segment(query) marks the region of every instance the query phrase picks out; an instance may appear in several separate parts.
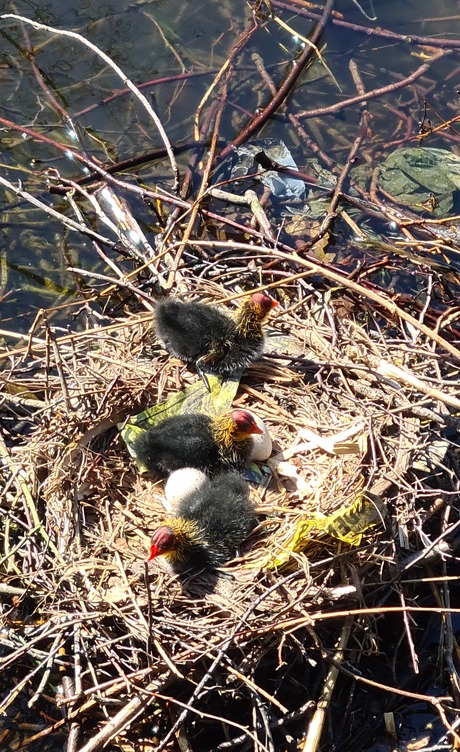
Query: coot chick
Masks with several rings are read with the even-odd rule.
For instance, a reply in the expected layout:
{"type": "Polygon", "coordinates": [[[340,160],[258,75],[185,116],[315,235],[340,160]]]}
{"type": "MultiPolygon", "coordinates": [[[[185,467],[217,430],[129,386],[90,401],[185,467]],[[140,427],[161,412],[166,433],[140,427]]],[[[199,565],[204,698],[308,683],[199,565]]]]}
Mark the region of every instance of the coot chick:
{"type": "Polygon", "coordinates": [[[240,544],[256,524],[255,508],[249,498],[248,484],[237,472],[227,472],[215,476],[204,490],[193,491],[179,504],[176,517],[166,521],[163,525],[155,530],[152,536],[148,561],[164,554],[176,574],[193,574],[203,570],[212,571],[237,555],[240,544]]]}
{"type": "Polygon", "coordinates": [[[157,306],[155,327],[157,335],[170,354],[196,366],[198,372],[209,389],[205,372],[226,376],[230,376],[243,369],[262,354],[264,339],[262,325],[277,302],[265,294],[260,292],[254,294],[241,305],[234,318],[222,310],[212,306],[195,302],[184,303],[176,299],[161,301],[157,306]]]}
{"type": "Polygon", "coordinates": [[[258,426],[254,418],[247,410],[234,409],[214,417],[200,413],[180,414],[168,418],[144,432],[136,441],[134,447],[137,459],[152,473],[168,474],[182,467],[194,467],[212,474],[229,467],[242,470],[248,462],[252,447],[251,434],[261,434],[264,430],[258,426]]]}

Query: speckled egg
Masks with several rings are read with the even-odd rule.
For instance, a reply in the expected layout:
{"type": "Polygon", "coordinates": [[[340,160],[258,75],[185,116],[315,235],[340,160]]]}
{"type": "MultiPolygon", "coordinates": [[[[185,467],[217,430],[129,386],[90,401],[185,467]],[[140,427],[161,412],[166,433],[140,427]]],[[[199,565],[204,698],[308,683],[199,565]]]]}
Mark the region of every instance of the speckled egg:
{"type": "Polygon", "coordinates": [[[263,434],[252,434],[252,448],[250,456],[250,460],[261,461],[265,461],[270,457],[272,450],[272,441],[265,423],[262,419],[253,413],[251,413],[253,416],[258,427],[259,427],[263,430],[263,434]]]}
{"type": "Polygon", "coordinates": [[[194,468],[185,467],[177,470],[170,474],[165,485],[165,498],[172,507],[176,506],[190,493],[198,490],[209,484],[209,479],[207,475],[198,469],[194,468]]]}

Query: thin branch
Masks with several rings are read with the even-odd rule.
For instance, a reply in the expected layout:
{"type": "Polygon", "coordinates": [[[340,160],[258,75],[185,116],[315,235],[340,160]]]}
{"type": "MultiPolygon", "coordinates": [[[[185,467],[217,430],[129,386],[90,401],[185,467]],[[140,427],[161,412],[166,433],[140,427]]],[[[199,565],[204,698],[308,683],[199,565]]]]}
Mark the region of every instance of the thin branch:
{"type": "Polygon", "coordinates": [[[154,122],[160,134],[167,151],[175,181],[174,188],[175,192],[178,192],[180,176],[179,172],[172,148],[165,130],[160,119],[145,96],[124,73],[120,67],[107,55],[103,51],[80,34],[68,30],[64,30],[40,23],[19,15],[13,14],[1,14],[0,19],[4,20],[13,19],[30,25],[35,29],[48,32],[59,36],[68,37],[76,40],[90,49],[106,63],[122,80],[144,107],[154,122]]]}

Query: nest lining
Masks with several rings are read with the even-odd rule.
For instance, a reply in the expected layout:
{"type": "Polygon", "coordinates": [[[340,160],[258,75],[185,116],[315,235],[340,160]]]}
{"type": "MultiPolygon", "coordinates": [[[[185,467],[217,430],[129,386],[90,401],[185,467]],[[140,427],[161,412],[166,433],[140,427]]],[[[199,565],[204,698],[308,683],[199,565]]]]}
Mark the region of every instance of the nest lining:
{"type": "MultiPolygon", "coordinates": [[[[429,465],[426,450],[443,421],[443,405],[377,373],[382,362],[401,364],[403,356],[417,370],[434,378],[440,365],[427,347],[412,348],[407,341],[386,342],[378,333],[372,336],[350,319],[340,319],[333,308],[297,304],[273,320],[273,328],[289,340],[288,351],[271,358],[274,345],[269,336],[266,356],[250,367],[241,384],[235,404],[253,409],[267,422],[274,442],[274,456],[291,448],[292,476],[276,472],[266,493],[253,492],[261,523],[248,540],[241,559],[226,566],[228,577],[191,583],[189,590],[160,564],[145,565],[149,532],[166,516],[162,496],[163,484],[139,477],[119,437],[117,425],[129,416],[165,398],[197,378],[152,341],[149,319],[132,317],[110,327],[110,332],[94,332],[59,345],[50,353],[32,352],[11,362],[8,379],[17,388],[5,398],[11,410],[25,410],[33,429],[25,442],[16,437],[7,453],[9,472],[5,504],[12,521],[5,532],[4,580],[23,592],[33,626],[31,640],[48,627],[67,646],[79,631],[89,665],[82,672],[82,691],[96,702],[98,684],[105,681],[112,698],[122,704],[134,702],[140,691],[171,697],[180,709],[184,700],[195,710],[188,723],[191,736],[198,732],[197,709],[214,716],[217,706],[236,739],[239,722],[234,706],[237,697],[262,697],[275,714],[297,710],[320,692],[319,679],[303,683],[300,693],[295,665],[300,660],[309,674],[308,662],[322,651],[317,629],[334,644],[338,625],[324,614],[357,607],[373,588],[377,591],[386,560],[392,561],[395,530],[416,548],[416,530],[439,511],[439,491],[432,478],[443,473],[444,457],[435,459],[436,472],[410,471],[414,456],[429,465]],[[318,531],[303,552],[294,552],[287,568],[277,571],[266,567],[291,537],[299,519],[315,515],[327,515],[352,502],[364,488],[372,488],[391,501],[388,524],[369,531],[361,547],[356,550],[318,531]],[[367,441],[361,453],[334,454],[317,447],[295,454],[302,428],[324,437],[336,434],[360,420],[367,441]],[[202,698],[196,688],[207,675],[202,698]]],[[[372,616],[354,623],[353,638],[364,655],[380,651],[372,636],[372,616]]],[[[149,710],[164,716],[171,703],[158,698],[149,710]]],[[[454,378],[449,386],[438,377],[438,389],[454,393],[454,378]]],[[[73,653],[70,645],[63,661],[68,670],[73,653]]],[[[448,489],[440,507],[451,504],[448,489]]]]}

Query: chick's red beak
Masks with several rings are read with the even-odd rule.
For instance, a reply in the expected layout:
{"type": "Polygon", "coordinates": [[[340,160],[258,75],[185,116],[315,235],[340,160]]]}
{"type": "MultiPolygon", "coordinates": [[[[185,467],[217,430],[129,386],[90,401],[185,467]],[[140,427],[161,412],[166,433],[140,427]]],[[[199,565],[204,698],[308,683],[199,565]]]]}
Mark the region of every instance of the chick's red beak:
{"type": "Polygon", "coordinates": [[[147,560],[149,561],[152,560],[162,553],[161,552],[158,547],[154,544],[151,545],[151,546],[149,555],[147,560]]]}
{"type": "Polygon", "coordinates": [[[175,537],[173,529],[168,525],[163,525],[154,532],[151,539],[151,546],[148,561],[153,559],[162,554],[166,554],[174,549],[175,545],[175,537]]]}
{"type": "Polygon", "coordinates": [[[264,432],[263,428],[259,427],[255,422],[254,424],[251,428],[250,434],[263,434],[264,432]]]}

